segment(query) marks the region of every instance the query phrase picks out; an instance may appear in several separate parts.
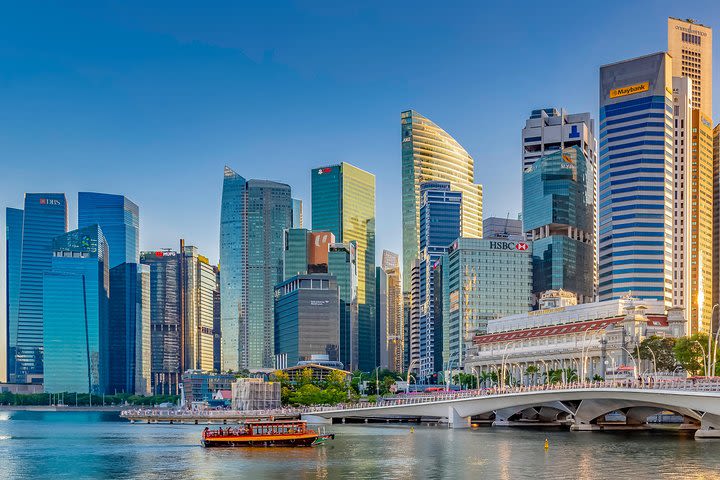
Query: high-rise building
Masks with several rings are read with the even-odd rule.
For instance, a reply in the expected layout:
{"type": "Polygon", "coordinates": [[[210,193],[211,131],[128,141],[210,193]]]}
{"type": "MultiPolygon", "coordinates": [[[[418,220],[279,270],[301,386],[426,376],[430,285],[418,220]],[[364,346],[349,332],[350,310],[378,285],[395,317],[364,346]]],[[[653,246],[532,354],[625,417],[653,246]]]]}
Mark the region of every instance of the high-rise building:
{"type": "Polygon", "coordinates": [[[546,108],[532,111],[522,131],[522,170],[525,171],[543,156],[571,147],[576,146],[581,149],[585,156],[595,165],[597,164],[597,144],[594,134],[594,122],[589,113],[568,114],[562,108],[559,112],[556,108],[546,108]]]}
{"type": "Polygon", "coordinates": [[[6,322],[6,348],[7,360],[6,367],[7,381],[15,382],[16,367],[15,363],[16,357],[18,318],[21,263],[23,228],[23,210],[14,208],[6,208],[6,322]]]}
{"type": "Polygon", "coordinates": [[[488,239],[519,238],[524,237],[522,222],[522,220],[518,219],[495,217],[488,217],[483,220],[483,238],[488,239]]]}
{"type": "Polygon", "coordinates": [[[181,282],[181,257],[177,252],[170,249],[141,252],[140,257],[141,263],[150,267],[150,298],[151,338],[151,359],[152,389],[154,394],[178,394],[181,380],[183,355],[183,332],[181,282]]]}
{"type": "Polygon", "coordinates": [[[381,267],[387,276],[387,320],[385,337],[388,360],[388,368],[393,371],[398,372],[404,372],[404,349],[405,337],[402,280],[398,254],[387,250],[383,250],[381,267]]]}
{"type": "Polygon", "coordinates": [[[151,366],[151,321],[150,298],[150,266],[136,263],[123,263],[109,269],[110,287],[109,314],[109,372],[107,392],[112,394],[122,392],[140,395],[150,395],[152,391],[151,382],[152,375],[151,366]]]}
{"type": "Polygon", "coordinates": [[[358,361],[360,370],[369,371],[377,367],[378,357],[376,349],[375,282],[375,176],[347,163],[312,169],[312,229],[331,232],[340,243],[356,242],[358,325],[358,361]]]}
{"type": "Polygon", "coordinates": [[[338,285],[340,312],[340,360],[347,370],[353,371],[358,368],[359,358],[358,303],[358,265],[355,242],[347,243],[333,243],[328,246],[328,273],[334,276],[338,285]]]}
{"type": "MultiPolygon", "coordinates": [[[[713,196],[713,284],[712,305],[720,303],[720,123],[713,128],[713,177],[714,181],[713,196]]],[[[717,331],[719,327],[718,316],[717,312],[713,318],[713,331],[717,331]]]]}
{"type": "Polygon", "coordinates": [[[376,297],[375,301],[376,307],[376,332],[375,336],[377,344],[376,349],[379,361],[378,365],[380,368],[387,369],[389,364],[387,342],[388,314],[388,276],[381,266],[377,266],[375,276],[376,280],[375,293],[376,297]]]}
{"type": "Polygon", "coordinates": [[[246,180],[229,168],[225,166],[222,199],[220,234],[220,280],[222,347],[222,370],[229,370],[273,368],[274,362],[274,287],[283,280],[283,255],[284,231],[292,226],[292,206],[291,191],[289,185],[263,180],[246,180]]]}
{"type": "Polygon", "coordinates": [[[311,273],[328,273],[328,257],[329,245],[335,243],[335,236],[330,232],[311,231],[303,228],[298,229],[292,228],[285,231],[284,251],[283,258],[284,272],[283,276],[285,280],[296,275],[311,273]]]}
{"type": "Polygon", "coordinates": [[[596,263],[595,258],[596,232],[595,205],[596,163],[587,157],[579,146],[572,146],[543,156],[523,171],[523,214],[524,228],[533,245],[533,294],[537,300],[544,291],[562,289],[574,293],[580,303],[592,302],[595,298],[595,281],[596,263]]]}
{"type": "Polygon", "coordinates": [[[673,129],[672,60],[667,53],[661,52],[604,66],[600,70],[600,143],[599,180],[600,199],[599,224],[599,301],[617,299],[630,293],[639,299],[662,299],[669,308],[672,304],[673,266],[672,262],[673,210],[673,129]]]}
{"type": "Polygon", "coordinates": [[[109,247],[111,257],[109,268],[112,268],[123,263],[139,263],[139,207],[124,196],[111,194],[88,192],[78,192],[78,224],[79,228],[95,224],[100,225],[109,247]]]}
{"type": "Polygon", "coordinates": [[[310,360],[313,355],[327,355],[330,361],[339,361],[340,327],[339,315],[340,311],[338,287],[335,276],[327,274],[305,274],[294,276],[275,287],[275,353],[284,357],[286,365],[295,365],[302,360],[310,360]]]}
{"type": "Polygon", "coordinates": [[[214,294],[218,290],[215,269],[209,262],[208,258],[198,253],[197,247],[184,245],[184,240],[180,240],[183,253],[182,278],[182,294],[184,305],[183,311],[184,321],[184,353],[183,370],[195,370],[210,371],[214,369],[214,294]]]}
{"type": "Polygon", "coordinates": [[[292,201],[292,223],[291,228],[298,229],[303,228],[303,204],[302,200],[293,198],[292,201]]]}
{"type": "Polygon", "coordinates": [[[407,363],[409,372],[416,370],[419,372],[421,359],[420,354],[420,270],[420,260],[416,258],[412,265],[410,278],[411,282],[409,293],[405,301],[406,309],[406,326],[407,363]]]}
{"type": "Polygon", "coordinates": [[[22,249],[20,264],[20,271],[16,336],[16,343],[10,346],[9,351],[14,351],[15,361],[15,371],[10,373],[11,381],[31,383],[41,381],[43,371],[43,274],[51,269],[53,254],[53,239],[67,231],[67,205],[65,195],[54,193],[27,193],[25,197],[23,218],[22,249]]]}
{"type": "Polygon", "coordinates": [[[419,240],[420,206],[421,202],[420,185],[428,181],[450,181],[451,190],[463,192],[462,229],[462,236],[468,238],[482,238],[482,186],[475,183],[474,160],[456,140],[431,120],[410,109],[401,113],[402,163],[402,216],[403,238],[403,285],[409,292],[412,266],[420,251],[419,240]]]}
{"type": "Polygon", "coordinates": [[[465,355],[465,343],[477,333],[482,334],[486,332],[488,320],[506,315],[511,315],[528,311],[530,306],[532,279],[532,243],[503,240],[471,239],[459,238],[442,259],[443,281],[443,341],[447,347],[443,352],[443,362],[450,368],[462,365],[465,355]]]}
{"type": "Polygon", "coordinates": [[[220,282],[219,267],[215,266],[214,269],[215,279],[217,287],[216,291],[213,294],[213,358],[213,370],[218,373],[222,370],[221,352],[221,338],[222,334],[221,329],[221,311],[220,282]]]}
{"type": "MultiPolygon", "coordinates": [[[[453,242],[459,238],[462,228],[462,215],[463,193],[458,191],[452,191],[449,182],[432,181],[421,184],[420,233],[419,299],[420,307],[419,315],[420,373],[421,377],[426,377],[435,372],[435,356],[436,350],[435,337],[434,276],[437,261],[447,252],[453,242]]],[[[436,345],[439,350],[442,345],[436,345]]]]}
{"type": "Polygon", "coordinates": [[[100,394],[106,391],[110,366],[109,343],[110,336],[108,311],[109,293],[108,246],[99,225],[90,225],[53,238],[51,268],[43,273],[44,369],[44,390],[49,393],[72,392],[100,394]]]}
{"type": "Polygon", "coordinates": [[[708,117],[712,117],[712,29],[689,19],[685,20],[668,17],[668,52],[672,58],[672,76],[679,77],[687,77],[691,80],[692,92],[692,107],[701,111],[708,117]]]}

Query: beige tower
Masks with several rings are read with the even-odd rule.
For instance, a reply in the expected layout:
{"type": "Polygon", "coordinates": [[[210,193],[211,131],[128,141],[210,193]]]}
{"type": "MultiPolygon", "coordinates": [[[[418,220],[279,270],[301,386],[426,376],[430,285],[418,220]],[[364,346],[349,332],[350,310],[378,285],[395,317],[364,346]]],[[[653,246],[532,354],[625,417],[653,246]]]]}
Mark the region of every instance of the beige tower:
{"type": "Polygon", "coordinates": [[[692,87],[692,107],[700,110],[707,116],[712,117],[712,29],[703,25],[696,23],[692,20],[683,20],[670,17],[668,21],[668,52],[673,58],[672,67],[672,75],[678,77],[685,76],[690,78],[692,87]]]}

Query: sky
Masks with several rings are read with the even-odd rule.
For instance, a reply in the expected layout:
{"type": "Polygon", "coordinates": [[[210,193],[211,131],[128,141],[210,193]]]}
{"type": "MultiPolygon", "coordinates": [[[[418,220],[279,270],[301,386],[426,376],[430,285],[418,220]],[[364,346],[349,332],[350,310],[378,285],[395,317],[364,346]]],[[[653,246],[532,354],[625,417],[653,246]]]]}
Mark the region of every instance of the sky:
{"type": "MultiPolygon", "coordinates": [[[[22,207],[24,192],[66,192],[70,206],[70,228],[77,226],[77,191],[91,191],[124,194],[141,207],[141,249],[177,248],[181,237],[217,262],[223,165],[228,165],[246,178],[269,179],[291,184],[294,197],[304,200],[306,227],[311,219],[310,170],[314,167],[347,161],[376,175],[377,249],[401,250],[400,111],[412,108],[427,116],[455,137],[475,159],[476,181],[484,185],[484,216],[516,217],[521,208],[521,128],[532,109],[554,106],[598,116],[598,78],[600,65],[667,49],[667,16],[693,18],[712,27],[720,14],[720,1],[575,1],[451,2],[180,2],[71,2],[19,2],[4,4],[0,29],[0,206],[22,207]]],[[[0,276],[0,299],[5,305],[4,267],[0,276]]]]}

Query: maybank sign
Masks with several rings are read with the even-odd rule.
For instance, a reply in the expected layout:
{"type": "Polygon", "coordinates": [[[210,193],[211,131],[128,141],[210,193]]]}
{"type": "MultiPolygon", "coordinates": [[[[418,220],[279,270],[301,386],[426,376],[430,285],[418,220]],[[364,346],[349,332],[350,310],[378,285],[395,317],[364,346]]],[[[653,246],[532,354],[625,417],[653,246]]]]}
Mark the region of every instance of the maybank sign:
{"type": "Polygon", "coordinates": [[[615,98],[639,93],[649,91],[649,82],[637,84],[610,90],[610,98],[615,98]]]}

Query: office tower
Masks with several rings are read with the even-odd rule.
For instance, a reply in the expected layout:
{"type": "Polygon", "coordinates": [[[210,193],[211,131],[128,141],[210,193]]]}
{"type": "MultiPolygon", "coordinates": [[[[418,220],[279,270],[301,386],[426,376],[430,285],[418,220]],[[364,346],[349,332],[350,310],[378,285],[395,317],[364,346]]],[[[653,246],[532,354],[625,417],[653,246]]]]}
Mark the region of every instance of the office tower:
{"type": "MultiPolygon", "coordinates": [[[[409,370],[411,366],[411,362],[410,358],[411,354],[410,349],[410,332],[411,314],[412,296],[410,292],[403,292],[403,367],[403,371],[409,370]]],[[[415,365],[416,369],[417,365],[415,365]]]]}
{"type": "Polygon", "coordinates": [[[587,157],[579,146],[573,146],[543,156],[523,171],[523,214],[524,228],[533,245],[533,294],[537,299],[547,290],[564,290],[574,293],[580,303],[594,302],[595,296],[595,188],[596,173],[594,160],[587,157]]]}
{"type": "Polygon", "coordinates": [[[109,270],[110,293],[109,306],[109,373],[107,393],[132,393],[138,395],[150,395],[152,391],[151,384],[152,373],[151,368],[151,318],[150,295],[150,266],[133,263],[121,263],[109,270]]]}
{"type": "Polygon", "coordinates": [[[311,231],[302,228],[298,229],[292,228],[285,231],[284,252],[283,257],[284,273],[283,277],[285,280],[296,275],[310,273],[328,273],[328,257],[329,245],[335,243],[335,236],[330,232],[311,231]]]}
{"type": "Polygon", "coordinates": [[[532,111],[522,131],[523,156],[522,160],[523,172],[530,167],[543,156],[574,146],[578,146],[589,160],[595,165],[597,164],[597,143],[594,136],[594,122],[589,113],[568,114],[563,108],[559,111],[554,108],[546,108],[532,111]]]}
{"type": "Polygon", "coordinates": [[[293,198],[292,201],[292,223],[291,228],[298,229],[303,228],[303,204],[302,200],[293,198]]]}
{"type": "Polygon", "coordinates": [[[150,269],[150,275],[151,361],[152,385],[153,394],[178,394],[181,380],[183,355],[183,334],[181,280],[181,258],[178,253],[170,249],[141,252],[140,257],[141,264],[148,265],[150,269]]]}
{"type": "Polygon", "coordinates": [[[387,333],[388,323],[388,277],[386,272],[380,266],[376,266],[376,281],[375,292],[376,296],[375,300],[376,308],[376,331],[375,336],[377,344],[375,349],[378,353],[379,368],[387,369],[389,364],[388,357],[387,333]]]}
{"type": "Polygon", "coordinates": [[[524,237],[524,234],[522,224],[522,220],[518,219],[512,219],[508,217],[504,218],[498,217],[488,217],[483,220],[483,238],[488,239],[499,239],[515,237],[524,237]]]}
{"type": "Polygon", "coordinates": [[[95,224],[100,225],[109,247],[111,257],[109,268],[112,268],[123,263],[139,263],[139,207],[127,198],[121,195],[87,192],[78,192],[78,224],[79,228],[95,224]]]}
{"type": "Polygon", "coordinates": [[[435,310],[434,305],[434,274],[436,263],[443,254],[447,253],[450,246],[460,236],[462,227],[462,213],[463,193],[451,190],[450,182],[423,182],[420,189],[421,197],[419,239],[420,243],[419,288],[419,298],[420,308],[419,312],[420,376],[425,377],[434,373],[436,345],[434,339],[435,310]]]}
{"type": "Polygon", "coordinates": [[[409,297],[404,304],[409,306],[406,319],[407,328],[406,334],[408,349],[408,372],[414,371],[419,372],[421,360],[420,353],[420,312],[421,308],[420,303],[420,262],[417,258],[413,263],[411,268],[409,297]]]}
{"type": "Polygon", "coordinates": [[[401,113],[402,161],[402,216],[403,238],[403,287],[409,290],[413,261],[419,257],[420,185],[428,181],[445,181],[450,182],[452,190],[463,192],[462,229],[462,236],[468,238],[482,238],[482,186],[475,183],[473,159],[456,140],[431,120],[415,111],[410,110],[401,113]]]}
{"type": "Polygon", "coordinates": [[[328,246],[328,273],[334,276],[338,285],[340,312],[340,360],[343,364],[345,369],[352,371],[357,370],[359,363],[358,295],[358,265],[355,242],[347,243],[333,243],[328,246]]]}
{"type": "Polygon", "coordinates": [[[340,311],[338,287],[335,276],[327,274],[301,274],[282,282],[275,288],[275,354],[285,357],[287,365],[295,366],[300,360],[310,360],[312,355],[327,355],[330,361],[338,361],[340,344],[339,315],[340,311]]]}
{"type": "Polygon", "coordinates": [[[312,181],[312,224],[314,230],[331,232],[340,243],[356,242],[358,325],[358,353],[359,369],[369,371],[377,367],[375,298],[375,176],[347,163],[312,169],[311,173],[312,181]]]}
{"type": "Polygon", "coordinates": [[[283,279],[283,251],[284,231],[292,226],[292,206],[291,191],[289,185],[263,180],[246,180],[229,168],[225,166],[222,199],[220,234],[220,277],[222,352],[222,370],[231,370],[272,368],[274,364],[274,287],[283,279]]]}
{"type": "Polygon", "coordinates": [[[108,246],[99,225],[92,225],[55,237],[52,242],[51,268],[43,273],[44,369],[44,390],[49,393],[72,392],[100,394],[106,391],[109,374],[109,339],[110,335],[108,310],[109,294],[108,246]]]}
{"type": "Polygon", "coordinates": [[[447,254],[443,254],[434,262],[432,278],[433,286],[433,342],[434,346],[433,353],[433,371],[438,372],[443,370],[445,366],[443,360],[443,352],[448,351],[449,347],[448,343],[444,337],[444,319],[448,317],[448,312],[444,311],[443,294],[443,284],[447,279],[446,270],[443,266],[443,261],[447,261],[447,254]]]}
{"type": "Polygon", "coordinates": [[[692,92],[692,108],[698,109],[708,117],[712,117],[712,28],[696,23],[692,20],[684,20],[668,17],[668,52],[673,60],[671,74],[675,77],[687,77],[691,80],[692,92]]]}
{"type": "Polygon", "coordinates": [[[221,309],[220,284],[219,267],[215,266],[214,270],[216,285],[216,289],[213,293],[213,370],[219,373],[222,367],[221,356],[221,309]]]}
{"type": "Polygon", "coordinates": [[[465,344],[473,335],[486,333],[488,320],[503,316],[527,312],[530,308],[530,301],[532,281],[532,253],[533,247],[531,243],[501,240],[473,239],[459,238],[452,246],[442,260],[443,276],[443,340],[448,350],[443,352],[443,363],[454,368],[463,364],[465,356],[465,344]]]}
{"type": "Polygon", "coordinates": [[[404,344],[405,342],[404,313],[402,283],[402,277],[399,264],[399,258],[398,254],[387,250],[383,250],[382,257],[382,268],[387,276],[387,303],[388,307],[387,318],[387,324],[385,336],[388,361],[388,368],[393,371],[398,372],[404,372],[404,344]]]}
{"type": "Polygon", "coordinates": [[[15,365],[14,380],[19,383],[33,383],[41,381],[43,369],[43,273],[51,269],[53,254],[53,239],[67,231],[67,202],[64,194],[42,193],[27,193],[25,197],[23,219],[22,247],[18,299],[18,310],[16,336],[16,344],[9,347],[15,352],[15,365]]]}
{"type": "Polygon", "coordinates": [[[217,290],[216,275],[214,268],[209,262],[208,258],[198,253],[197,247],[185,245],[181,239],[181,251],[183,251],[182,278],[182,296],[184,304],[183,312],[184,352],[183,371],[190,369],[194,370],[211,371],[214,367],[214,353],[213,349],[214,335],[214,294],[217,290]]]}
{"type": "Polygon", "coordinates": [[[671,140],[673,136],[672,119],[673,106],[671,66],[671,59],[667,53],[661,52],[604,66],[600,70],[600,143],[601,147],[599,167],[600,206],[599,219],[599,301],[617,299],[629,294],[642,299],[662,299],[669,308],[672,304],[673,160],[671,140]]]}
{"type": "MultiPolygon", "coordinates": [[[[712,303],[714,305],[720,302],[720,123],[713,128],[713,226],[713,283],[712,303]]],[[[713,331],[716,332],[719,327],[717,312],[713,318],[713,331]]]]}
{"type": "Polygon", "coordinates": [[[15,362],[16,358],[15,351],[17,344],[17,337],[20,283],[23,225],[23,209],[7,208],[6,213],[6,318],[6,352],[7,356],[6,371],[8,382],[15,382],[16,367],[15,362]]]}

